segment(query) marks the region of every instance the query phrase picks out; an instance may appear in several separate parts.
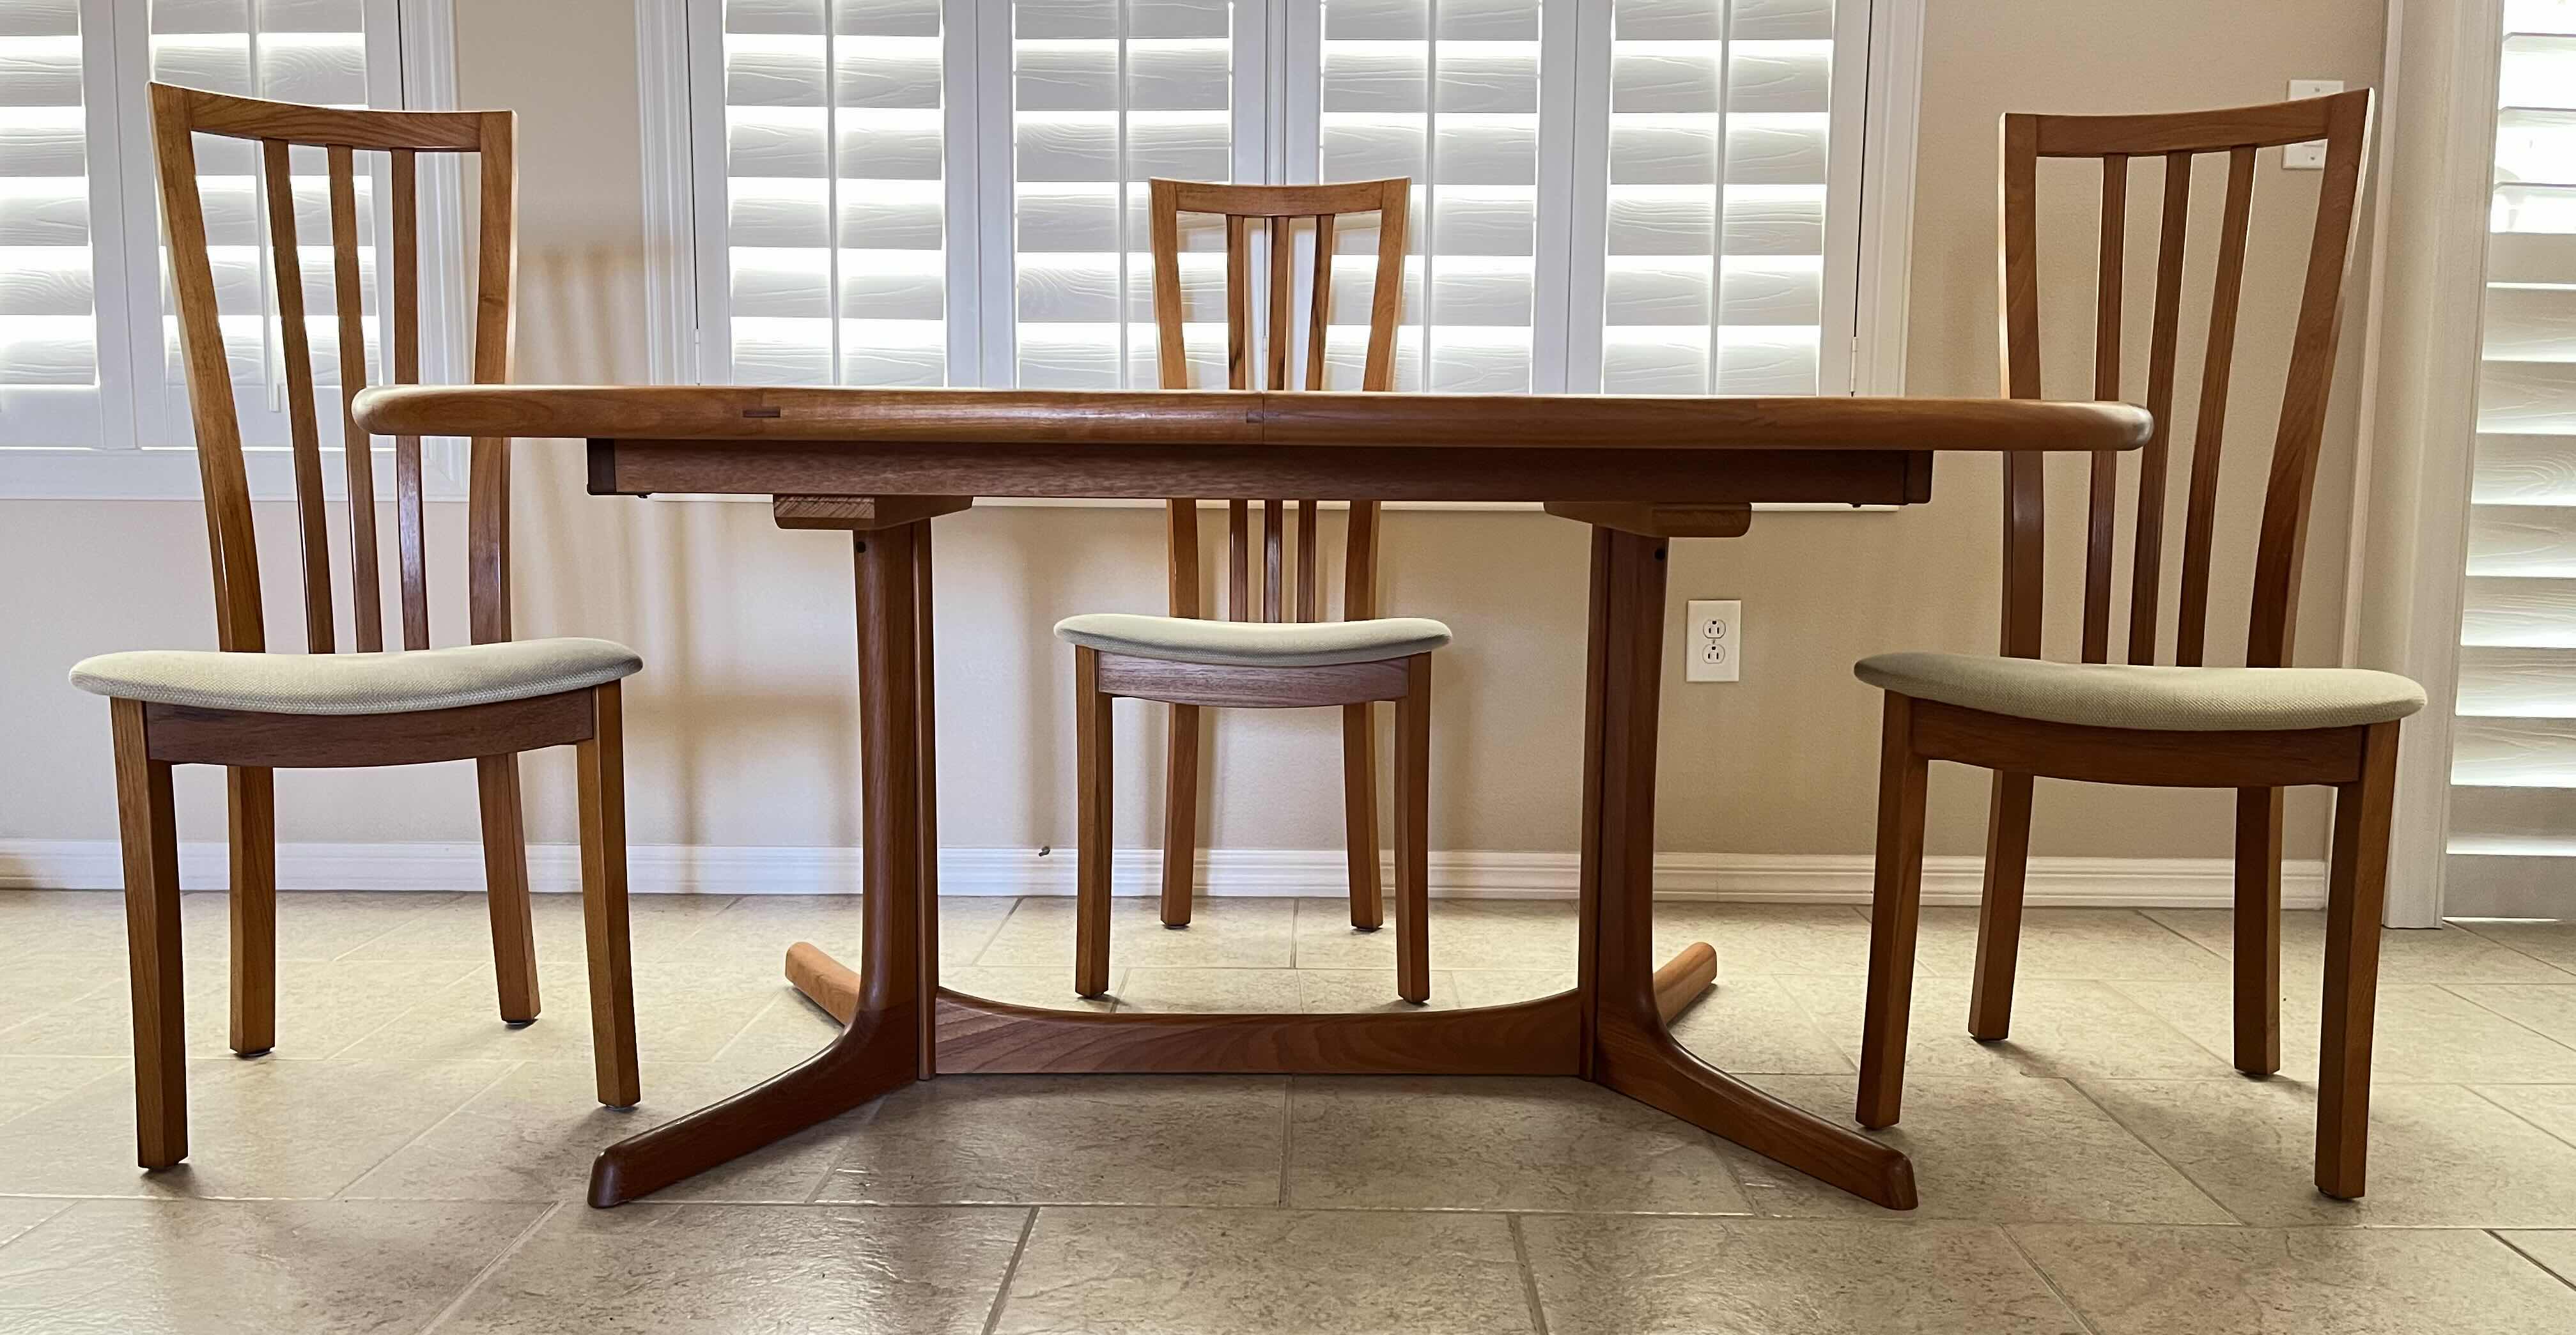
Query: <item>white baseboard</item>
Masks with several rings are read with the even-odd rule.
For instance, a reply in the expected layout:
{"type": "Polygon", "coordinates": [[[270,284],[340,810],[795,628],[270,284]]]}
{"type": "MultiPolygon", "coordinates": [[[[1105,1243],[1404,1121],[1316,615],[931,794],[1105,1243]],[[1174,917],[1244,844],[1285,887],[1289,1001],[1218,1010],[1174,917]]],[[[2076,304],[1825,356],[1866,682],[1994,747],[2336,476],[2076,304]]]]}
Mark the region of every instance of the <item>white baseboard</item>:
{"type": "MultiPolygon", "coordinates": [[[[630,888],[637,893],[754,894],[855,892],[861,867],[857,848],[637,845],[628,850],[630,888]]],[[[1866,854],[1793,855],[1668,853],[1656,858],[1657,896],[1661,899],[1843,904],[1868,902],[1873,860],[1866,854]]],[[[2037,906],[2222,908],[2232,901],[2231,863],[2213,858],[2040,857],[2030,861],[2025,902],[2037,906]]],[[[284,843],[278,847],[279,885],[287,889],[460,891],[482,887],[481,849],[474,843],[284,843]]],[[[1431,895],[1446,898],[1570,898],[1576,893],[1577,855],[1571,852],[1435,852],[1430,859],[1431,895]]],[[[1201,853],[1202,892],[1224,896],[1335,896],[1348,884],[1340,850],[1218,850],[1201,853]]],[[[1071,895],[1076,871],[1070,849],[1040,853],[1018,848],[946,848],[940,856],[941,891],[960,896],[1071,895]]],[[[0,888],[113,889],[123,885],[119,849],[115,840],[0,840],[0,888]]],[[[1929,904],[1974,904],[1979,896],[1982,859],[1971,856],[1927,857],[1922,897],[1929,904]]],[[[543,892],[578,891],[577,849],[569,844],[535,844],[528,849],[532,887],[543,892]]],[[[179,856],[183,889],[222,889],[227,882],[226,851],[220,841],[183,842],[179,856]]],[[[1152,849],[1120,849],[1113,873],[1119,894],[1154,893],[1161,857],[1152,849]]],[[[2323,905],[2324,865],[2296,859],[2283,866],[2283,897],[2288,907],[2313,908],[2323,905]]]]}

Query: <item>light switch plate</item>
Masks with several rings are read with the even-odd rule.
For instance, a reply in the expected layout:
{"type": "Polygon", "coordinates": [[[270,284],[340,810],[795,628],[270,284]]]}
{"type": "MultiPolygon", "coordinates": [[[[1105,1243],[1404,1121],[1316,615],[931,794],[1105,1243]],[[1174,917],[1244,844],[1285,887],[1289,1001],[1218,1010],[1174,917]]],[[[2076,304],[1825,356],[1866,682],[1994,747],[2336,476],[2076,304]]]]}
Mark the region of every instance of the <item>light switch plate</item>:
{"type": "MultiPolygon", "coordinates": [[[[2323,168],[2326,148],[2323,139],[2284,146],[2282,164],[2285,169],[2302,170],[2319,170],[2323,168]]],[[[2288,84],[2288,97],[2292,100],[2315,98],[2344,91],[2345,85],[2342,80],[2290,80],[2288,84]]]]}

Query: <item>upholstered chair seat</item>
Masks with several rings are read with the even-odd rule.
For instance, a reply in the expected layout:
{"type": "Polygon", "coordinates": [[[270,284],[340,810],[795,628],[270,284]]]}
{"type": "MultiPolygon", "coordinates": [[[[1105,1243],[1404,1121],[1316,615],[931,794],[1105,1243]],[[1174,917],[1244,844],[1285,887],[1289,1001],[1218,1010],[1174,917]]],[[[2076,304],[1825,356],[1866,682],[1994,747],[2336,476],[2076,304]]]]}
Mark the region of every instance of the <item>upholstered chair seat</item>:
{"type": "Polygon", "coordinates": [[[2071,725],[2158,731],[2287,731],[2393,722],[2418,712],[2427,702],[2422,688],[2404,676],[2362,669],[2319,668],[2189,667],[2060,662],[2001,656],[1930,652],[1895,652],[1860,660],[1854,672],[1864,683],[1913,698],[2019,718],[2071,725]]]}
{"type": "Polygon", "coordinates": [[[1453,639],[1448,627],[1437,620],[1413,617],[1379,618],[1334,622],[1273,622],[1229,621],[1122,613],[1091,613],[1065,618],[1054,629],[1062,640],[1102,652],[1173,661],[1251,667],[1324,666],[1403,658],[1445,647],[1453,639]]]}
{"type": "Polygon", "coordinates": [[[608,640],[574,637],[514,641],[391,653],[307,654],[158,650],[110,653],[83,660],[71,669],[71,684],[97,695],[170,705],[296,715],[372,715],[438,710],[534,698],[601,685],[636,673],[642,659],[628,647],[608,640]]]}

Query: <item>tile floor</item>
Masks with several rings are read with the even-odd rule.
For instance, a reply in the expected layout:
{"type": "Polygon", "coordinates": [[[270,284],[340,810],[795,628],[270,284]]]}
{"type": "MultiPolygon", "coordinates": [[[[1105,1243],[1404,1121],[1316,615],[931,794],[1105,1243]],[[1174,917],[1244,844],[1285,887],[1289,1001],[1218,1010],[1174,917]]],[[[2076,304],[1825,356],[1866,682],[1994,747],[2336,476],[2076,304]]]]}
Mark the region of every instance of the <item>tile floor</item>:
{"type": "MultiPolygon", "coordinates": [[[[226,1054],[224,900],[187,897],[194,1160],[154,1177],[133,1169],[120,903],[112,894],[0,893],[0,1331],[220,1331],[1521,1332],[2480,1332],[2576,1332],[2576,925],[2470,925],[2387,936],[2370,1197],[2334,1203],[2309,1187],[2319,921],[2302,913],[2286,929],[2283,1076],[2250,1082],[2229,1070],[2225,914],[2067,910],[2030,914],[2014,1040],[1984,1047],[1960,1032],[1975,925],[1964,909],[1926,912],[1907,1120],[1887,1137],[1915,1155],[1924,1208],[1893,1216],[1591,1086],[1563,1080],[955,1077],[915,1087],[643,1203],[601,1213],[579,1203],[598,1146],[762,1078],[819,1046],[831,1025],[778,978],[781,949],[799,937],[846,949],[856,932],[853,900],[638,897],[633,912],[646,1105],[624,1114],[591,1103],[578,902],[549,896],[538,907],[546,1019],[519,1031],[497,1023],[479,896],[289,894],[281,906],[281,1048],[259,1061],[226,1054]]],[[[1701,1055],[1829,1117],[1848,1113],[1867,926],[1857,909],[1668,903],[1658,913],[1665,951],[1704,937],[1720,950],[1722,981],[1677,1027],[1701,1055]]],[[[1391,939],[1351,933],[1336,900],[1216,900],[1188,933],[1160,931],[1143,899],[1120,902],[1114,1006],[1143,1009],[1352,1009],[1391,1004],[1391,939]]],[[[1446,901],[1435,911],[1435,1005],[1488,1004],[1563,987],[1575,935],[1568,905],[1446,901]]],[[[942,907],[945,977],[967,991],[1069,1005],[1069,902],[951,900],[942,907]]]]}

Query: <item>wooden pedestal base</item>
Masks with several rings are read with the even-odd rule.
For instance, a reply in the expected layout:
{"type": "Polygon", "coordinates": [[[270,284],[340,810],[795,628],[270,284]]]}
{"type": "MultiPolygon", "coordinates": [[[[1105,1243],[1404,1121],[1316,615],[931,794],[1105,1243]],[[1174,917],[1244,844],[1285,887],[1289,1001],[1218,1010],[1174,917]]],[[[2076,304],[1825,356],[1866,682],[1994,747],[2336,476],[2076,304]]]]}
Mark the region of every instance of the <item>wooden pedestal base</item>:
{"type": "Polygon", "coordinates": [[[1453,1011],[1327,1015],[1103,1014],[1032,1009],[959,994],[937,986],[935,835],[929,824],[928,522],[857,534],[863,848],[862,956],[855,972],[802,942],[787,955],[790,980],[848,1026],[819,1054],[756,1088],[608,1147],[594,1164],[590,1203],[612,1207],[734,1158],[920,1079],[965,1072],[1179,1072],[1564,1075],[1598,1082],[1888,1208],[1916,1205],[1910,1161],[1899,1151],[1774,1099],[1701,1062],[1671,1039],[1665,1024],[1714,974],[1713,951],[1698,943],[1657,969],[1650,964],[1655,748],[1665,585],[1664,539],[1595,523],[1576,988],[1516,1005],[1453,1011]]]}

